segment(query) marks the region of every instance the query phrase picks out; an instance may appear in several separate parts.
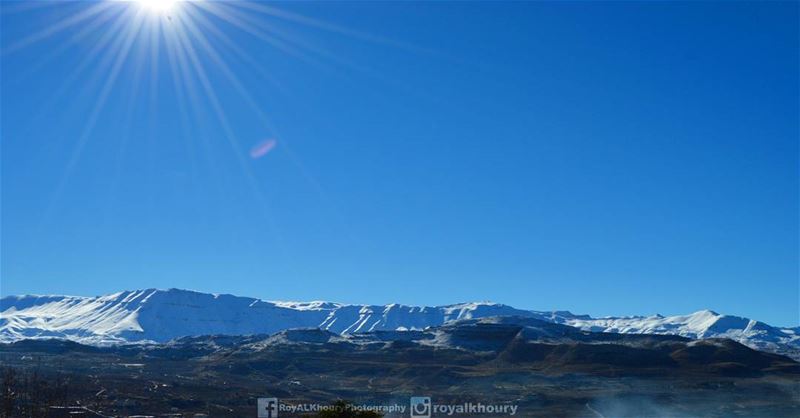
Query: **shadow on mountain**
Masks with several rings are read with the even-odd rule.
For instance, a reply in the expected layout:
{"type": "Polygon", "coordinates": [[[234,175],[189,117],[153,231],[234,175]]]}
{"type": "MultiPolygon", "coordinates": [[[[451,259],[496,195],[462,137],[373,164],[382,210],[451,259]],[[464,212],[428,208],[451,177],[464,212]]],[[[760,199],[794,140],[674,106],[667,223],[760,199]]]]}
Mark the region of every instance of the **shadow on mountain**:
{"type": "Polygon", "coordinates": [[[682,416],[797,416],[800,406],[796,395],[800,364],[787,357],[758,351],[726,339],[693,340],[676,336],[596,333],[526,317],[494,317],[463,320],[417,331],[383,331],[344,335],[317,329],[290,329],[270,335],[184,337],[166,343],[92,347],[61,340],[25,340],[0,346],[2,363],[17,370],[69,376],[73,386],[66,406],[82,405],[109,415],[153,414],[171,412],[234,416],[253,415],[255,398],[267,396],[326,403],[341,399],[407,403],[408,396],[424,394],[442,401],[515,402],[525,417],[538,414],[557,416],[590,416],[621,410],[621,417],[656,411],[682,416]]]}

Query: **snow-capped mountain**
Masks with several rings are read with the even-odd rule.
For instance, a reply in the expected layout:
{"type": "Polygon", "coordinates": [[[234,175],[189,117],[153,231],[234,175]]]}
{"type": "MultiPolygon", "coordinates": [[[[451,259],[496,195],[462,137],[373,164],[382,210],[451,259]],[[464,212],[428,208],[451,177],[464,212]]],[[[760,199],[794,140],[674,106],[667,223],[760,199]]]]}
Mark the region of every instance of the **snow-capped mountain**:
{"type": "Polygon", "coordinates": [[[324,302],[279,302],[222,294],[209,294],[177,289],[162,290],[149,289],[123,292],[97,297],[55,296],[10,296],[0,299],[0,342],[10,342],[27,338],[63,338],[84,343],[99,345],[132,342],[165,342],[183,336],[272,334],[283,330],[301,328],[318,328],[338,334],[349,334],[373,331],[419,330],[457,320],[504,316],[527,317],[575,327],[585,330],[631,334],[665,334],[696,338],[730,338],[753,348],[800,357],[800,328],[778,328],[750,319],[704,311],[682,316],[650,316],[593,318],[564,311],[547,312],[522,310],[505,305],[483,302],[431,307],[419,307],[394,304],[386,305],[352,305],[324,302]]]}
{"type": "Polygon", "coordinates": [[[695,339],[712,338],[728,338],[742,343],[755,349],[791,355],[796,358],[800,357],[800,327],[788,328],[778,328],[759,321],[741,317],[721,314],[708,310],[702,310],[692,314],[666,317],[661,315],[649,316],[594,318],[572,318],[563,323],[585,330],[629,334],[662,334],[677,335],[695,339]]]}
{"type": "Polygon", "coordinates": [[[126,291],[99,297],[53,296],[11,296],[0,299],[0,342],[27,338],[58,337],[96,344],[143,341],[164,342],[182,336],[223,334],[231,335],[270,334],[283,330],[298,328],[319,328],[340,334],[379,330],[421,329],[458,319],[511,315],[530,316],[536,313],[515,309],[504,305],[485,303],[471,303],[437,307],[417,307],[394,304],[382,306],[372,305],[349,305],[325,302],[276,302],[224,294],[209,294],[177,289],[161,290],[148,290],[126,291]]]}

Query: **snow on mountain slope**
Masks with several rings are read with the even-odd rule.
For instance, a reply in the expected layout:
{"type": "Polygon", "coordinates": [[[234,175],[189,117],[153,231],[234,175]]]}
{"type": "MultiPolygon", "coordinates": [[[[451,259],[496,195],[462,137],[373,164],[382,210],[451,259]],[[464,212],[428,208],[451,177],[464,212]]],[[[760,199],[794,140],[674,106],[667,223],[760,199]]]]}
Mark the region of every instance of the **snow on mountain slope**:
{"type": "Polygon", "coordinates": [[[723,337],[735,340],[754,348],[791,355],[800,359],[800,330],[796,328],[776,328],[761,322],[734,316],[721,315],[711,311],[700,311],[689,315],[665,317],[658,315],[652,316],[593,318],[564,311],[546,312],[520,310],[504,305],[485,302],[433,307],[417,307],[394,304],[386,305],[349,305],[326,302],[274,302],[222,294],[208,294],[176,289],[163,290],[149,289],[123,292],[97,297],[55,296],[11,296],[0,299],[0,342],[9,342],[27,338],[63,338],[95,345],[145,341],[162,342],[185,336],[224,334],[229,335],[271,334],[288,329],[317,328],[340,334],[374,331],[419,330],[457,320],[504,316],[528,317],[593,331],[638,334],[666,334],[697,338],[723,337]]]}
{"type": "Polygon", "coordinates": [[[797,358],[800,353],[800,335],[795,328],[776,328],[762,322],[736,316],[722,315],[709,310],[704,310],[687,315],[665,317],[658,315],[646,317],[572,318],[565,318],[562,323],[586,330],[595,331],[635,334],[664,334],[677,335],[696,339],[709,338],[728,338],[742,343],[752,348],[791,355],[797,358]]]}
{"type": "Polygon", "coordinates": [[[502,305],[476,303],[429,308],[398,305],[376,306],[347,305],[323,302],[271,302],[253,298],[202,293],[176,289],[162,290],[148,289],[123,292],[97,297],[47,296],[13,296],[2,298],[0,318],[0,341],[12,341],[25,338],[60,337],[93,344],[144,341],[164,342],[183,336],[225,334],[231,335],[270,334],[287,329],[304,328],[320,328],[337,333],[349,333],[378,330],[417,329],[438,325],[454,319],[501,315],[531,315],[531,313],[502,305]]]}

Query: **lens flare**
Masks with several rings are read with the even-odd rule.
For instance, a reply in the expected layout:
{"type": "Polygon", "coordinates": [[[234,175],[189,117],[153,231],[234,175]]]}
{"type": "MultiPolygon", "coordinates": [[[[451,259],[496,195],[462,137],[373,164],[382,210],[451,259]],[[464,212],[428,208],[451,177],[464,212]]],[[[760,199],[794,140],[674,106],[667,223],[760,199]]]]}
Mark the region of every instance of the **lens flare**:
{"type": "Polygon", "coordinates": [[[257,159],[262,157],[268,153],[277,145],[277,141],[273,139],[268,139],[258,144],[251,149],[250,154],[251,158],[257,159]]]}

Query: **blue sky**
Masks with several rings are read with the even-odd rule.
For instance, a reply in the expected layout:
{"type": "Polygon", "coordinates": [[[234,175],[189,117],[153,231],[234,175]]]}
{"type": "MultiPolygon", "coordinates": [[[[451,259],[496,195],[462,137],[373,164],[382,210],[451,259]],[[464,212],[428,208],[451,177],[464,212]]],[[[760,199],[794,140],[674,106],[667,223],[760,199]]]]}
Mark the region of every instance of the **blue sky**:
{"type": "Polygon", "coordinates": [[[528,309],[563,309],[595,315],[678,314],[706,308],[783,325],[798,325],[798,4],[792,2],[632,3],[272,3],[269,14],[237,4],[224,17],[181,3],[165,14],[121,3],[65,29],[42,33],[98,3],[69,3],[39,7],[2,3],[2,294],[49,293],[96,295],[125,289],[174,287],[277,299],[370,303],[443,304],[486,299],[528,309]],[[156,41],[132,31],[130,52],[123,56],[124,37],[91,54],[119,21],[125,31],[134,27],[138,12],[145,28],[164,26],[156,41]],[[252,160],[248,150],[270,137],[278,143],[266,156],[252,160]],[[205,44],[189,27],[184,13],[203,15],[205,44]],[[168,37],[176,46],[171,67],[168,37]]]}

